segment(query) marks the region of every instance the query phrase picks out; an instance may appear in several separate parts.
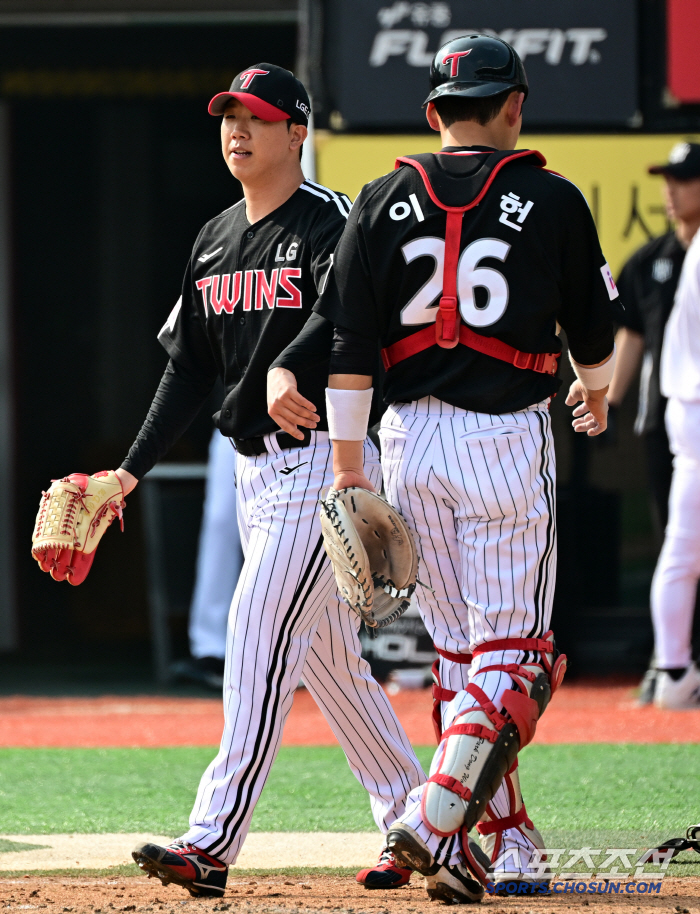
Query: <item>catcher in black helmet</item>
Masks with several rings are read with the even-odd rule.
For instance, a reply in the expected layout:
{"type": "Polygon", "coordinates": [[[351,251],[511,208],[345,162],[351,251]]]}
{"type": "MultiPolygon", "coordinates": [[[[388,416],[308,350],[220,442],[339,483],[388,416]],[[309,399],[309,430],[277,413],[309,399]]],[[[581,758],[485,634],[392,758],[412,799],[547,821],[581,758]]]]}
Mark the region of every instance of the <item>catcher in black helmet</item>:
{"type": "MultiPolygon", "coordinates": [[[[417,868],[425,877],[430,897],[459,902],[479,901],[488,883],[548,881],[542,839],[525,811],[518,782],[517,753],[534,737],[536,724],[565,671],[549,628],[556,571],[555,463],[548,405],[559,388],[560,324],[566,331],[576,379],[568,394],[575,431],[594,436],[606,429],[606,393],[614,365],[612,301],[617,295],[585,198],[568,180],[545,170],[542,154],[516,149],[528,87],[524,69],[515,51],[500,39],[474,35],[453,40],[439,50],[430,69],[431,91],[424,104],[430,126],[442,135],[441,152],[401,157],[395,170],[364,187],[354,204],[316,311],[335,324],[327,403],[334,458],[334,488],[371,487],[361,464],[377,345],[385,366],[382,468],[387,499],[402,515],[416,537],[419,559],[417,602],[439,655],[434,692],[439,743],[428,782],[412,792],[407,809],[387,835],[386,848],[397,866],[417,868]],[[473,828],[481,835],[481,849],[470,834],[473,828]]],[[[301,335],[276,364],[295,372],[310,361],[309,337],[301,335]]],[[[297,403],[293,419],[306,426],[312,404],[297,403]]]]}

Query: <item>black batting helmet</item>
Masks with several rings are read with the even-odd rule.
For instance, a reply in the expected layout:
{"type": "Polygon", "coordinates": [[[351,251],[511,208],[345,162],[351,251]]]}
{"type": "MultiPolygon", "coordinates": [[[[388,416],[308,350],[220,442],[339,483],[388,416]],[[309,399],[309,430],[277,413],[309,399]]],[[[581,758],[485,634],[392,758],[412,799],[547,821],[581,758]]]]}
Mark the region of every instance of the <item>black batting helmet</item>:
{"type": "Polygon", "coordinates": [[[509,89],[521,89],[527,97],[528,89],[527,78],[523,64],[515,50],[503,40],[490,36],[473,34],[451,40],[440,48],[433,59],[430,70],[430,81],[431,91],[423,106],[436,99],[445,96],[488,97],[509,89]]]}

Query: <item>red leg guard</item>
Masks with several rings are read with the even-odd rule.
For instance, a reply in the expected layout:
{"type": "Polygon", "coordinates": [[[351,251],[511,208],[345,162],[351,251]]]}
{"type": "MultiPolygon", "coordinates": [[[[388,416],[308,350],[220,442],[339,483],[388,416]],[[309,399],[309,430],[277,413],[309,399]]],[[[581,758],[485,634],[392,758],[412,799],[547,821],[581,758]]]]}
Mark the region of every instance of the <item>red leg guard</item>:
{"type": "Polygon", "coordinates": [[[534,736],[537,720],[551,699],[552,685],[559,685],[565,666],[564,661],[557,657],[552,635],[549,631],[544,638],[518,638],[498,640],[479,645],[472,655],[505,651],[525,651],[539,654],[540,660],[517,663],[498,663],[483,667],[475,672],[466,690],[476,699],[476,705],[461,713],[442,735],[442,752],[434,773],[429,779],[422,797],[423,819],[428,828],[436,834],[444,836],[454,834],[463,826],[469,831],[484,815],[488,805],[514,761],[520,748],[530,742],[534,736]],[[502,710],[498,709],[473,679],[491,671],[506,672],[512,677],[514,688],[503,693],[500,699],[502,710]]]}

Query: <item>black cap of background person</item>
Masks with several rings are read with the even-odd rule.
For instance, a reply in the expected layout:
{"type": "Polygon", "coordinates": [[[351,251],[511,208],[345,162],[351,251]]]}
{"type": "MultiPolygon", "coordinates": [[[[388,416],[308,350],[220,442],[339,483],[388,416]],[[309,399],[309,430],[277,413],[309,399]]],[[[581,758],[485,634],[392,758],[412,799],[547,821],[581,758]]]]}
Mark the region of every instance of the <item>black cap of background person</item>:
{"type": "Polygon", "coordinates": [[[700,144],[687,142],[682,142],[675,145],[670,151],[668,163],[648,167],[648,173],[654,175],[658,174],[669,175],[681,180],[700,178],[700,144]]]}
{"type": "Polygon", "coordinates": [[[503,40],[489,36],[475,34],[454,39],[442,46],[434,56],[430,70],[430,83],[431,91],[422,107],[442,96],[488,97],[510,89],[521,89],[527,97],[528,83],[523,64],[515,50],[503,40]]]}
{"type": "Polygon", "coordinates": [[[259,118],[269,121],[281,121],[288,118],[307,127],[310,114],[310,102],[309,97],[302,83],[289,71],[281,67],[263,62],[247,68],[237,75],[233,81],[229,91],[218,93],[211,100],[207,109],[211,115],[223,115],[225,108],[232,98],[237,99],[259,118]]]}

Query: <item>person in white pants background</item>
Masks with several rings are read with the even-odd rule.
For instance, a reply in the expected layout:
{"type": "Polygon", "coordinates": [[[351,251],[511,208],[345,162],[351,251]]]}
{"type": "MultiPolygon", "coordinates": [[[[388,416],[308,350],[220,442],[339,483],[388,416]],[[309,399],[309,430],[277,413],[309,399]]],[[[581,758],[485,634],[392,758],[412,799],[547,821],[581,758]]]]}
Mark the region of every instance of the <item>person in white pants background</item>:
{"type": "Polygon", "coordinates": [[[236,452],[232,441],[215,429],[210,442],[206,486],[197,560],[195,585],[191,605],[188,629],[191,658],[173,664],[172,673],[176,678],[194,681],[214,690],[222,691],[227,623],[231,603],[243,562],[236,503],[236,452]]]}
{"type": "Polygon", "coordinates": [[[691,658],[691,639],[696,589],[700,575],[700,233],[696,232],[686,255],[672,312],[666,328],[661,359],[661,391],[668,399],[666,423],[671,449],[674,455],[674,469],[669,502],[669,518],[662,549],[652,583],[651,600],[657,656],[658,677],[654,702],[658,707],[671,709],[700,708],[700,672],[691,658]]]}

